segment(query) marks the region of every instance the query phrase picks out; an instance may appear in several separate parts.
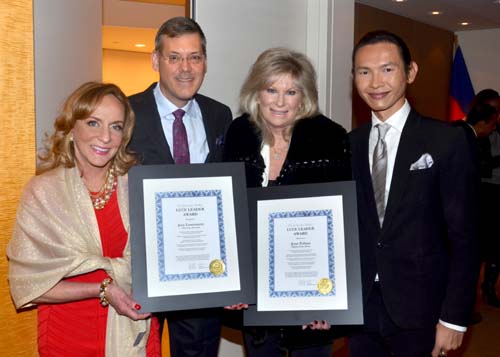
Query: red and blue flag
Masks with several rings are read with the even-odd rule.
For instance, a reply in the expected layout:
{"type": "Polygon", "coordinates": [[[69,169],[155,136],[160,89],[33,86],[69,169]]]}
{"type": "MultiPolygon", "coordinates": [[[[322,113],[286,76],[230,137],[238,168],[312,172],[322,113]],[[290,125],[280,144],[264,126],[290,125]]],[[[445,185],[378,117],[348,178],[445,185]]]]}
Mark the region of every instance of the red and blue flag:
{"type": "Polygon", "coordinates": [[[473,87],[465,62],[460,46],[458,46],[455,53],[452,69],[449,103],[449,120],[451,121],[463,119],[467,113],[471,102],[475,94],[473,87]]]}

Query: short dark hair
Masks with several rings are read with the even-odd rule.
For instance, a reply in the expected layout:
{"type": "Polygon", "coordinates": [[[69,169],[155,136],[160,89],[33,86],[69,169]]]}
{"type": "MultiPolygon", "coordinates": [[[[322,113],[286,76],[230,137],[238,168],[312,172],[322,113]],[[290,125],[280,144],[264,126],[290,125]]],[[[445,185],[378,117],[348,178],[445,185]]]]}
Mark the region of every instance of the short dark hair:
{"type": "Polygon", "coordinates": [[[359,49],[363,47],[368,45],[372,45],[380,43],[389,43],[393,44],[397,47],[405,66],[405,71],[407,75],[411,68],[411,64],[412,60],[410,51],[407,45],[403,39],[397,35],[391,32],[383,30],[378,30],[366,33],[358,42],[355,46],[353,50],[352,57],[352,67],[354,72],[355,61],[355,57],[359,49]]]}
{"type": "Polygon", "coordinates": [[[475,95],[475,96],[470,104],[470,109],[474,108],[476,106],[484,104],[487,102],[500,98],[499,94],[496,90],[490,89],[483,89],[475,95]]]}
{"type": "Polygon", "coordinates": [[[466,120],[469,124],[473,126],[477,124],[478,122],[483,121],[487,122],[491,120],[496,120],[498,114],[496,108],[488,104],[480,104],[473,107],[472,108],[467,115],[466,120]]]}
{"type": "Polygon", "coordinates": [[[174,38],[179,37],[186,34],[198,34],[201,38],[203,54],[206,56],[206,38],[201,28],[198,23],[191,19],[186,17],[175,17],[168,20],[161,25],[155,37],[155,51],[161,51],[162,47],[162,42],[161,40],[164,35],[170,38],[174,38]]]}

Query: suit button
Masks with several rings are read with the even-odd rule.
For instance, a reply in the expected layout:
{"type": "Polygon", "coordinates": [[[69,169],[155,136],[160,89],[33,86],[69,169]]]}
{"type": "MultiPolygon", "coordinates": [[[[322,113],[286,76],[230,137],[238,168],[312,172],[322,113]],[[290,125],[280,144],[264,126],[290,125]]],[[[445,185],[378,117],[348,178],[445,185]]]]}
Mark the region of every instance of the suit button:
{"type": "Polygon", "coordinates": [[[379,249],[383,248],[383,243],[379,242],[377,242],[377,248],[379,249]]]}

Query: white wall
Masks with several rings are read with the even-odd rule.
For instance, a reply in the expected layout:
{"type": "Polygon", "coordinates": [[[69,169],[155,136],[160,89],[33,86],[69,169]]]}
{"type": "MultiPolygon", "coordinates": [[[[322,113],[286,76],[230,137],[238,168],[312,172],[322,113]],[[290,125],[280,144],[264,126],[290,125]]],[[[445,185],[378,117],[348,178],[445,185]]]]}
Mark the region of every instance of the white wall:
{"type": "Polygon", "coordinates": [[[499,69],[500,53],[500,29],[493,29],[489,30],[463,31],[456,32],[458,38],[458,42],[461,47],[468,70],[476,93],[481,90],[487,88],[491,88],[500,91],[500,73],[499,69]]]}
{"type": "Polygon", "coordinates": [[[322,111],[350,131],[351,125],[351,95],[350,56],[353,44],[354,20],[354,0],[232,0],[194,0],[192,7],[194,18],[199,22],[207,37],[208,71],[201,92],[230,106],[234,114],[237,115],[239,91],[251,65],[262,51],[270,47],[285,46],[307,54],[315,66],[318,74],[319,104],[322,111]]]}
{"type": "Polygon", "coordinates": [[[354,0],[333,0],[329,2],[329,21],[327,29],[328,37],[328,66],[322,75],[326,76],[326,82],[325,113],[335,121],[342,125],[349,132],[352,128],[352,82],[351,71],[352,65],[351,55],[353,47],[354,37],[354,0]]]}
{"type": "Polygon", "coordinates": [[[52,132],[53,123],[66,97],[77,87],[84,82],[101,79],[101,31],[102,13],[101,0],[34,0],[33,8],[34,26],[35,91],[36,140],[38,149],[42,147],[41,143],[46,132],[52,132]]]}
{"type": "Polygon", "coordinates": [[[207,52],[208,70],[200,92],[212,97],[230,106],[235,116],[237,112],[239,91],[251,65],[256,59],[259,53],[270,47],[283,46],[305,52],[307,41],[307,2],[302,0],[257,0],[253,1],[241,0],[198,0],[192,5],[193,15],[202,28],[207,38],[207,52]]]}

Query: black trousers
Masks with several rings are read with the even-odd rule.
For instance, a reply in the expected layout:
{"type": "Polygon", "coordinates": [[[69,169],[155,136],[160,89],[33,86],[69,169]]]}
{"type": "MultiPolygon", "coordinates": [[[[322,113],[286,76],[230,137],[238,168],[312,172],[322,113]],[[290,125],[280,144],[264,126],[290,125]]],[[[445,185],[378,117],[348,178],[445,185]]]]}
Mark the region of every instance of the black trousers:
{"type": "Polygon", "coordinates": [[[383,302],[379,284],[375,283],[374,287],[364,308],[364,326],[360,331],[351,335],[349,339],[349,345],[350,357],[392,357],[396,356],[407,357],[429,357],[434,346],[436,330],[434,326],[418,329],[402,329],[395,324],[390,317],[383,302]]]}
{"type": "Polygon", "coordinates": [[[329,331],[322,331],[302,330],[300,326],[292,327],[269,327],[243,328],[246,356],[249,357],[307,357],[311,356],[320,357],[331,357],[332,354],[333,340],[329,331]]]}
{"type": "Polygon", "coordinates": [[[162,313],[157,314],[161,327],[160,331],[162,331],[163,325],[166,317],[168,324],[170,342],[170,353],[171,357],[188,357],[192,356],[209,357],[217,357],[221,331],[221,309],[203,309],[201,310],[196,310],[162,313]]]}
{"type": "Polygon", "coordinates": [[[336,328],[328,331],[310,330],[311,329],[302,330],[301,326],[269,326],[247,327],[243,326],[243,311],[230,311],[224,310],[224,325],[233,329],[242,331],[244,338],[246,357],[307,357],[311,356],[318,357],[332,357],[333,338],[346,336],[347,332],[336,328]]]}
{"type": "Polygon", "coordinates": [[[498,212],[500,208],[500,185],[482,182],[481,185],[481,191],[479,228],[480,244],[483,259],[486,263],[500,265],[500,235],[498,221],[498,212]]]}

